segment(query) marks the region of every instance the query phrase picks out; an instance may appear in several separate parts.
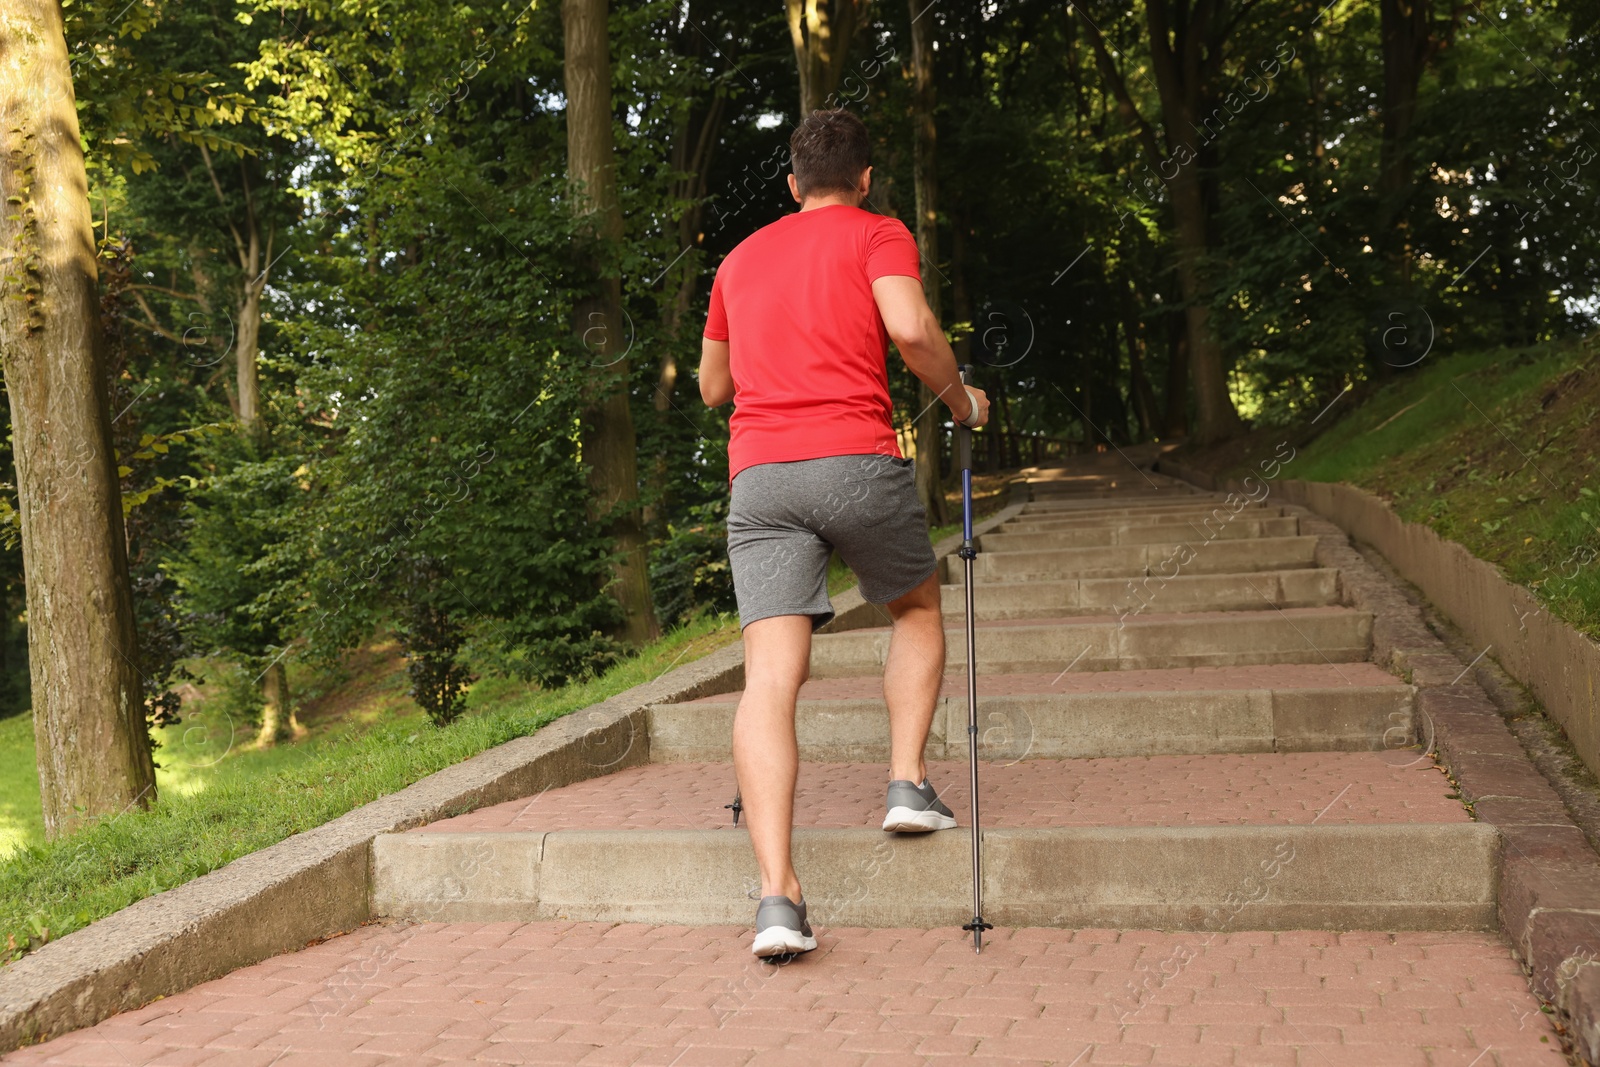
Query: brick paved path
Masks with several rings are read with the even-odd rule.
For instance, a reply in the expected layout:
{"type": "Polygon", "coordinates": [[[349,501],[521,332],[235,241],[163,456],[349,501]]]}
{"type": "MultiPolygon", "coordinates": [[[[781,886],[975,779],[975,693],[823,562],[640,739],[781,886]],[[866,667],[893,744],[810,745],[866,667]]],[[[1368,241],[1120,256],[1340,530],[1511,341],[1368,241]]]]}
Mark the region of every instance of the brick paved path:
{"type": "Polygon", "coordinates": [[[957,930],[820,930],[820,951],[780,967],[752,960],[741,928],[459,923],[375,926],[252,967],[66,1037],[4,1058],[6,1065],[287,1067],[499,1063],[716,1067],[739,1064],[896,1067],[952,1060],[999,1065],[1110,1064],[1478,1067],[1564,1064],[1555,1036],[1502,943],[1494,936],[1459,933],[1165,933],[1043,929],[996,932],[979,957],[957,930]]]}

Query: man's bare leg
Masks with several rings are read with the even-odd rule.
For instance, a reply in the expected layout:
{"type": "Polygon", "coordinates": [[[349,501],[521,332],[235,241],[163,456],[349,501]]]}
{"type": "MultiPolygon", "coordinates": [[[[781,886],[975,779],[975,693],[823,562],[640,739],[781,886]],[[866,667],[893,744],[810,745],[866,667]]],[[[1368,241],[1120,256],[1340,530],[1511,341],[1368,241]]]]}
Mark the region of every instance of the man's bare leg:
{"type": "Polygon", "coordinates": [[[745,689],[738,708],[733,733],[733,755],[746,823],[760,872],[762,897],[782,895],[795,902],[801,901],[801,888],[792,864],[791,841],[794,796],[798,767],[795,715],[798,692],[809,673],[812,620],[808,615],[785,615],[759,620],[743,628],[745,655],[745,689]]]}
{"type": "Polygon", "coordinates": [[[924,752],[942,680],[945,660],[945,642],[937,571],[909,593],[886,605],[894,622],[884,675],[884,693],[890,717],[891,757],[891,779],[921,783],[926,775],[924,752]]]}

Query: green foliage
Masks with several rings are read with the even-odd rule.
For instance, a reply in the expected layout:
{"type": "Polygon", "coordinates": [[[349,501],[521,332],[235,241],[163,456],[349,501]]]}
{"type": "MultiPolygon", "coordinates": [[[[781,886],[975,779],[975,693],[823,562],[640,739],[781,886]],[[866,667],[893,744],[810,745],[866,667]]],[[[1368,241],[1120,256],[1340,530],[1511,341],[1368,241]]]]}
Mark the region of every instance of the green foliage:
{"type": "Polygon", "coordinates": [[[736,604],[727,552],[726,505],[718,502],[697,510],[695,525],[674,529],[668,537],[652,549],[651,578],[658,615],[664,625],[683,624],[703,613],[722,613],[736,611],[736,604]]]}
{"type": "Polygon", "coordinates": [[[257,102],[231,84],[226,58],[220,63],[195,65],[172,48],[174,26],[187,48],[215,39],[216,23],[201,28],[210,13],[202,7],[149,2],[129,3],[124,0],[77,0],[62,5],[82,131],[90,152],[91,168],[120,163],[137,176],[155,170],[159,163],[150,151],[154,143],[206,144],[210,150],[249,151],[231,136],[239,124],[260,117],[257,102]]]}
{"type": "Polygon", "coordinates": [[[179,588],[188,632],[197,652],[234,656],[260,671],[282,652],[306,610],[307,530],[303,524],[312,490],[302,478],[300,457],[277,452],[261,439],[235,435],[213,438],[196,445],[208,474],[200,488],[189,494],[184,515],[186,534],[181,549],[167,564],[179,588]]]}
{"type": "Polygon", "coordinates": [[[230,737],[236,733],[242,736],[248,731],[253,731],[260,723],[264,707],[263,691],[258,679],[260,669],[251,664],[242,664],[213,656],[208,659],[204,681],[210,683],[213,694],[206,704],[208,717],[218,718],[231,724],[230,737]]]}
{"type": "Polygon", "coordinates": [[[1579,96],[1570,95],[1571,57],[1560,48],[1561,24],[1548,8],[1502,6],[1467,9],[1457,25],[1441,21],[1435,33],[1452,38],[1425,71],[1408,149],[1417,183],[1387,227],[1379,187],[1381,113],[1373,107],[1371,43],[1379,32],[1378,5],[1349,5],[1331,12],[1315,32],[1287,36],[1296,54],[1267,95],[1224,129],[1219,222],[1217,328],[1235,355],[1236,391],[1247,413],[1265,425],[1308,420],[1350,382],[1388,380],[1428,351],[1529,344],[1571,335],[1586,322],[1573,305],[1592,295],[1592,268],[1600,254],[1600,213],[1592,193],[1596,142],[1579,96]]]}
{"type": "Polygon", "coordinates": [[[344,282],[344,299],[367,309],[367,330],[352,334],[336,322],[304,321],[304,343],[316,359],[301,372],[302,389],[328,417],[339,447],[313,464],[311,475],[325,500],[313,550],[314,615],[301,632],[327,654],[359,641],[386,612],[424,604],[444,613],[503,667],[554,685],[604,664],[614,651],[606,633],[616,608],[603,591],[611,563],[605,534],[588,524],[588,494],[577,449],[576,417],[591,368],[571,341],[569,295],[546,281],[565,271],[566,218],[543,182],[496,194],[464,160],[441,160],[392,207],[385,224],[417,241],[426,254],[344,282]],[[438,583],[430,589],[416,582],[407,560],[437,560],[438,583]],[[517,264],[480,253],[507,240],[529,258],[517,264]],[[454,188],[467,189],[504,219],[491,224],[454,188]],[[464,287],[475,293],[472,319],[455,315],[464,287]]]}
{"type": "Polygon", "coordinates": [[[413,558],[407,561],[407,575],[398,629],[401,645],[407,657],[412,696],[436,726],[445,726],[457,719],[465,706],[465,691],[474,679],[471,674],[457,659],[464,641],[463,629],[447,602],[441,602],[441,595],[448,580],[440,561],[413,558]]]}

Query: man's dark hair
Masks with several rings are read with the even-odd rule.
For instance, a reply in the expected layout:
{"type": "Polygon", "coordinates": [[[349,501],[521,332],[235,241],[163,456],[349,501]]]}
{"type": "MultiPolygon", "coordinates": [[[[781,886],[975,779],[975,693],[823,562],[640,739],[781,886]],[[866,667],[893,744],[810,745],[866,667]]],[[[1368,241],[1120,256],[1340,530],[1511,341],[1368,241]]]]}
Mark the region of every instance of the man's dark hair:
{"type": "Polygon", "coordinates": [[[870,138],[862,121],[844,108],[814,111],[796,128],[790,139],[791,163],[801,197],[831,193],[846,193],[856,190],[863,170],[870,165],[870,138]]]}

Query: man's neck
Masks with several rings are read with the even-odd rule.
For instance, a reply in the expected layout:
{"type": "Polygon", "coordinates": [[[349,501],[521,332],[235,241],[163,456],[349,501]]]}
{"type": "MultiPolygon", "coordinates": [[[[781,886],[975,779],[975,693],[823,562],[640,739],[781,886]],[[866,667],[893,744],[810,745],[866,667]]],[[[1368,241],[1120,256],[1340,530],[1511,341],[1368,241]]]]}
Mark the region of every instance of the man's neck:
{"type": "Polygon", "coordinates": [[[804,212],[830,206],[844,206],[859,207],[863,198],[857,193],[852,194],[833,194],[814,196],[805,198],[801,205],[799,211],[804,212]]]}

